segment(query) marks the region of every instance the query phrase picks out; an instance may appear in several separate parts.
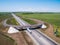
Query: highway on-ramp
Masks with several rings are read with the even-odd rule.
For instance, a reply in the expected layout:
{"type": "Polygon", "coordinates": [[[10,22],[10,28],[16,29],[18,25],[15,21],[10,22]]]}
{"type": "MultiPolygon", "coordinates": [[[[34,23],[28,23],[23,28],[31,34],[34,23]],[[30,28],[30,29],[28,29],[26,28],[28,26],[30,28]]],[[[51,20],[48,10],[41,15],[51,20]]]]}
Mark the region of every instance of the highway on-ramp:
{"type": "MultiPolygon", "coordinates": [[[[46,36],[44,36],[46,35],[41,32],[37,30],[30,30],[29,27],[25,27],[27,28],[26,33],[35,41],[36,45],[58,45],[55,41],[51,39],[46,36]],[[30,33],[31,32],[33,33],[30,33]]],[[[12,13],[12,15],[21,26],[24,26],[31,25],[29,24],[23,20],[19,17],[12,13]]]]}

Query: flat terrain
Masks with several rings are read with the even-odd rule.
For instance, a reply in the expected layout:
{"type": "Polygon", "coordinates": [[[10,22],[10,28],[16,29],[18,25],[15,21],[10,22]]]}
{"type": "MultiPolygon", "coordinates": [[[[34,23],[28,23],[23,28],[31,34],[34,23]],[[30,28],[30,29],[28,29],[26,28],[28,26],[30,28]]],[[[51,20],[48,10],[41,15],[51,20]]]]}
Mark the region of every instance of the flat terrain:
{"type": "MultiPolygon", "coordinates": [[[[56,35],[60,36],[60,13],[30,13],[32,14],[28,13],[16,13],[17,15],[25,18],[33,18],[47,22],[53,25],[54,29],[54,33],[56,30],[57,28],[58,30],[57,29],[58,33],[56,35]]],[[[29,21],[28,20],[28,22],[29,22],[29,21]]]]}
{"type": "Polygon", "coordinates": [[[23,14],[17,13],[18,16],[29,18],[33,18],[38,19],[43,21],[48,22],[54,25],[59,26],[60,26],[60,14],[58,13],[47,14],[41,13],[43,14],[36,14],[38,13],[34,14],[36,13],[32,14],[25,14],[21,13],[23,14]]]}
{"type": "Polygon", "coordinates": [[[13,18],[12,17],[10,13],[7,13],[5,12],[4,13],[2,12],[2,13],[0,13],[0,31],[2,31],[4,33],[3,35],[0,33],[0,45],[34,45],[32,39],[23,31],[18,33],[10,34],[7,33],[8,29],[10,29],[8,27],[4,27],[3,23],[5,19],[10,19],[7,22],[10,25],[20,25],[16,22],[16,20],[13,18]],[[6,34],[5,36],[4,34],[6,34]],[[6,34],[7,33],[7,34],[6,34]]]}
{"type": "Polygon", "coordinates": [[[49,14],[49,13],[42,13],[42,14],[40,13],[39,15],[38,13],[30,14],[29,13],[27,14],[27,13],[16,13],[16,14],[21,17],[24,17],[22,18],[24,20],[26,21],[26,20],[30,20],[30,21],[27,21],[28,23],[32,24],[32,23],[30,23],[30,21],[32,22],[34,21],[34,22],[39,22],[40,21],[41,22],[41,20],[45,22],[48,23],[48,29],[44,29],[44,31],[41,32],[43,32],[56,41],[55,41],[60,43],[60,13],[51,13],[49,14]],[[55,36],[54,32],[56,31],[56,29],[59,29],[57,30],[59,32],[56,34],[57,35],[57,37],[55,36]],[[38,20],[33,20],[33,21],[31,21],[30,19],[38,19],[38,20]],[[27,19],[25,20],[25,18],[27,19]],[[29,18],[31,18],[29,19],[29,18]],[[23,18],[24,18],[24,19],[23,18]]]}
{"type": "MultiPolygon", "coordinates": [[[[56,31],[56,27],[58,29],[58,34],[56,34],[60,36],[60,13],[52,13],[52,14],[51,13],[49,14],[49,13],[15,13],[19,16],[24,20],[31,24],[41,23],[41,20],[48,23],[49,24],[49,28],[44,31],[41,31],[48,35],[48,36],[60,43],[60,37],[56,37],[54,34],[55,31],[56,31]],[[38,19],[38,20],[34,20],[34,19],[38,19]],[[29,18],[31,18],[29,19],[29,18]],[[31,19],[33,19],[31,20],[31,19]]],[[[16,42],[19,45],[21,44],[21,45],[30,45],[30,44],[33,45],[33,42],[31,39],[25,32],[17,33],[16,34],[12,34],[8,36],[11,36],[11,38],[13,38],[16,42]],[[27,37],[29,37],[27,38],[27,37]],[[21,41],[21,40],[23,40],[21,41]],[[22,42],[24,42],[22,43],[22,42]],[[20,42],[20,43],[19,42],[20,42]],[[24,43],[24,44],[23,44],[24,43]]],[[[8,29],[7,27],[5,27],[2,25],[2,21],[4,21],[6,19],[10,18],[10,17],[12,17],[10,13],[0,13],[0,31],[6,32],[8,29]]],[[[17,25],[17,23],[14,23],[14,22],[17,22],[13,19],[12,20],[8,20],[8,22],[9,24],[16,24],[17,25]],[[9,21],[11,21],[9,22],[9,21]]],[[[8,40],[6,40],[7,41],[9,42],[8,40]]],[[[4,39],[5,40],[5,39],[4,39]]],[[[13,41],[14,42],[14,41],[13,41]]],[[[1,43],[2,44],[2,43],[1,43]]],[[[13,44],[13,43],[12,43],[13,44]]]]}
{"type": "Polygon", "coordinates": [[[17,21],[13,18],[9,19],[8,18],[7,24],[12,25],[19,25],[17,21]]]}
{"type": "Polygon", "coordinates": [[[26,33],[27,32],[21,31],[20,32],[12,34],[8,34],[9,36],[10,37],[14,39],[17,44],[18,45],[34,45],[33,41],[32,40],[26,33]]]}
{"type": "MultiPolygon", "coordinates": [[[[40,31],[41,31],[50,37],[57,42],[60,43],[60,38],[55,36],[53,32],[54,32],[53,29],[54,29],[52,25],[48,23],[45,24],[49,27],[46,29],[40,29],[40,31]]],[[[30,19],[37,23],[41,23],[44,22],[36,19],[35,19],[30,19]]]]}
{"type": "Polygon", "coordinates": [[[0,32],[0,45],[16,45],[15,41],[11,38],[4,34],[5,33],[0,32]]]}
{"type": "Polygon", "coordinates": [[[6,27],[4,27],[2,23],[4,20],[10,17],[11,17],[10,13],[6,13],[8,12],[4,13],[6,12],[0,12],[0,31],[4,31],[8,28],[6,27]]]}
{"type": "Polygon", "coordinates": [[[10,13],[0,12],[0,45],[16,45],[14,40],[8,36],[7,37],[6,33],[3,32],[5,32],[9,29],[8,28],[3,26],[2,22],[6,19],[10,17],[11,17],[10,13]]]}

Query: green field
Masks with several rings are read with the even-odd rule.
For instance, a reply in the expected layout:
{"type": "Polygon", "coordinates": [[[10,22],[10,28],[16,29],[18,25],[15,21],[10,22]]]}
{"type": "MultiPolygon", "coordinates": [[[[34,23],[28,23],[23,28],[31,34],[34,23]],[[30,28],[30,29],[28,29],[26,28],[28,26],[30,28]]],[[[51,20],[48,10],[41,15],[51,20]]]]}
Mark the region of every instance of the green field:
{"type": "Polygon", "coordinates": [[[13,18],[7,20],[7,24],[12,25],[19,25],[19,23],[13,18]]]}
{"type": "Polygon", "coordinates": [[[49,23],[53,25],[54,27],[54,31],[55,33],[57,27],[58,31],[57,35],[59,35],[60,37],[60,13],[30,13],[32,14],[28,13],[16,13],[16,15],[26,18],[33,18],[41,20],[49,23]],[[58,27],[59,27],[59,28],[58,29],[58,27]]]}
{"type": "Polygon", "coordinates": [[[7,18],[11,17],[11,14],[7,12],[0,12],[0,22],[7,18]]]}
{"type": "Polygon", "coordinates": [[[26,18],[22,18],[23,20],[28,22],[28,23],[33,25],[37,23],[33,21],[26,18]]]}

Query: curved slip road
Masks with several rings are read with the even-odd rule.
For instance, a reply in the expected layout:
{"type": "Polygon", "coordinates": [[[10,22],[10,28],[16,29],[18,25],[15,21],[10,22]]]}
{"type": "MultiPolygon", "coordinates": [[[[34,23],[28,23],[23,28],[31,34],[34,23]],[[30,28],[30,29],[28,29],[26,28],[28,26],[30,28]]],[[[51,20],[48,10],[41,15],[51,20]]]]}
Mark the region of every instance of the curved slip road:
{"type": "MultiPolygon", "coordinates": [[[[43,34],[42,33],[42,32],[37,31],[39,30],[32,30],[32,32],[31,30],[27,30],[27,32],[30,36],[31,37],[32,37],[37,44],[38,45],[58,45],[56,42],[51,39],[47,37],[43,34]],[[29,31],[30,31],[33,33],[29,33],[29,31]]],[[[24,21],[20,18],[14,14],[12,12],[12,15],[21,26],[24,25],[22,26],[30,25],[28,23],[24,21]]],[[[28,28],[28,27],[27,26],[27,28],[28,28]]]]}

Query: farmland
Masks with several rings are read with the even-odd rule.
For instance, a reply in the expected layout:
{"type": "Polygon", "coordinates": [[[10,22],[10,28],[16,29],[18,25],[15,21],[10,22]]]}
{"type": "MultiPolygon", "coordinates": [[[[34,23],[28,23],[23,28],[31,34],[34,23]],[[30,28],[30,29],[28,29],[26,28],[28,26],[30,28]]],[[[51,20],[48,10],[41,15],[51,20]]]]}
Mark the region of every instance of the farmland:
{"type": "MultiPolygon", "coordinates": [[[[36,24],[36,22],[33,21],[33,20],[28,19],[31,18],[31,19],[38,19],[38,20],[41,20],[50,24],[53,25],[54,29],[53,31],[54,31],[53,33],[56,32],[56,29],[57,29],[57,33],[56,34],[57,37],[60,37],[60,13],[23,13],[23,12],[20,13],[20,12],[19,13],[14,13],[23,19],[23,20],[27,21],[28,23],[30,23],[30,24],[36,24]]],[[[5,19],[9,19],[9,20],[7,21],[8,24],[12,24],[12,25],[19,25],[14,18],[13,19],[10,13],[0,13],[0,31],[4,31],[7,30],[7,27],[5,27],[2,25],[2,21],[4,21],[5,19]],[[11,18],[10,17],[11,17],[11,18]],[[10,19],[9,19],[10,18],[10,19]]],[[[6,37],[6,40],[5,40],[5,38],[4,38],[5,36],[4,35],[1,35],[1,37],[0,38],[3,38],[4,41],[6,41],[5,44],[8,41],[9,44],[9,40],[12,42],[13,42],[13,43],[11,43],[11,45],[15,42],[9,39],[7,39],[8,37],[6,37]],[[3,37],[2,36],[3,36],[3,37]]],[[[60,38],[58,40],[55,37],[52,37],[56,39],[58,43],[59,42],[60,43],[60,41],[58,41],[60,38]]],[[[1,39],[0,41],[3,40],[1,39]]],[[[46,32],[48,34],[48,33],[46,32]]],[[[1,44],[2,44],[2,43],[1,44]]]]}
{"type": "Polygon", "coordinates": [[[22,18],[23,20],[29,22],[27,23],[34,25],[32,24],[37,24],[35,22],[26,18],[22,18]]]}
{"type": "Polygon", "coordinates": [[[22,17],[29,18],[33,18],[38,19],[43,21],[48,22],[54,25],[59,26],[60,26],[60,22],[59,24],[60,20],[60,14],[18,14],[16,15],[21,15],[22,17]]]}
{"type": "Polygon", "coordinates": [[[47,22],[53,25],[54,27],[54,32],[55,32],[57,27],[58,31],[57,35],[60,36],[60,13],[16,13],[17,15],[25,18],[33,18],[44,21],[45,22],[47,22]]]}

